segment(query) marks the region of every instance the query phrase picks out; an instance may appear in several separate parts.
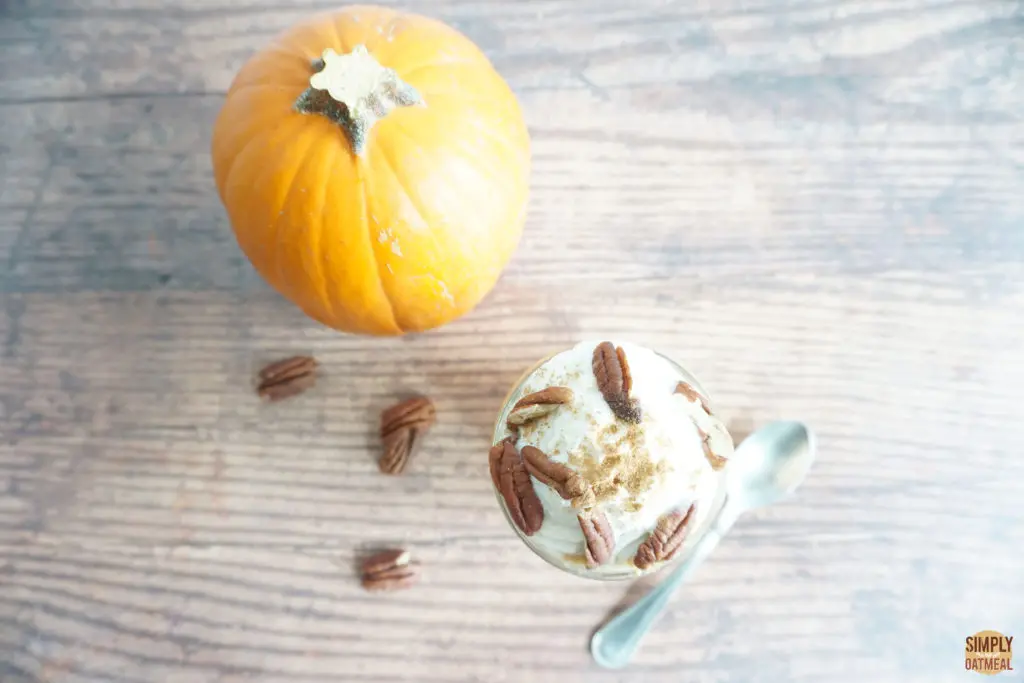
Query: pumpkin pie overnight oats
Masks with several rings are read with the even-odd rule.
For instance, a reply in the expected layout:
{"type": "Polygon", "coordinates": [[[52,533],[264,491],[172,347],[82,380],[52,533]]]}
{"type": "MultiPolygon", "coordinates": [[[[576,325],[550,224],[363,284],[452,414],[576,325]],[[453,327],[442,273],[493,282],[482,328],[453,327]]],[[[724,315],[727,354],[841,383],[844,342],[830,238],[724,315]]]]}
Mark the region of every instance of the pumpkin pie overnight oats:
{"type": "Polygon", "coordinates": [[[715,415],[697,381],[679,365],[652,350],[634,344],[595,341],[582,343],[546,359],[527,372],[508,397],[498,419],[489,456],[490,473],[499,501],[511,525],[530,548],[554,566],[578,575],[599,579],[625,579],[658,569],[666,562],[684,555],[700,537],[722,504],[724,493],[722,473],[733,450],[731,435],[715,415]]]}

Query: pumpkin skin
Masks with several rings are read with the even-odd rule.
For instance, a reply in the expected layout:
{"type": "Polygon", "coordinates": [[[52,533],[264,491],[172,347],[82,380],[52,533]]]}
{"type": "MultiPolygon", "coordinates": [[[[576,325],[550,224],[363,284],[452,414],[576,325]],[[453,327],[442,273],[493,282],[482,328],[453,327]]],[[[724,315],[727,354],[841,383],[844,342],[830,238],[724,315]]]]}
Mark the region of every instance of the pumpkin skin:
{"type": "Polygon", "coordinates": [[[241,250],[268,283],[312,318],[340,331],[377,335],[395,335],[438,327],[472,310],[493,287],[520,240],[526,210],[530,161],[528,133],[515,95],[481,51],[469,39],[447,25],[428,18],[374,6],[354,6],[314,17],[291,28],[250,59],[237,73],[214,126],[211,153],[216,184],[241,250]],[[372,125],[359,154],[342,126],[327,115],[297,111],[296,102],[309,89],[316,62],[327,48],[346,55],[359,45],[421,95],[422,105],[397,107],[372,125]]]}

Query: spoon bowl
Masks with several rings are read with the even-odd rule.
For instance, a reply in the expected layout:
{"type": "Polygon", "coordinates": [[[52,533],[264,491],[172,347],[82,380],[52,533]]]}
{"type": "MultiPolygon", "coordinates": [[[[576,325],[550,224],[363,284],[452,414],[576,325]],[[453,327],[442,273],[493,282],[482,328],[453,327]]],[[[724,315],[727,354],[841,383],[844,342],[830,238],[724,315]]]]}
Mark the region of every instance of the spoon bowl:
{"type": "Polygon", "coordinates": [[[815,440],[810,430],[799,422],[780,421],[768,424],[744,440],[730,459],[726,477],[726,500],[711,526],[690,553],[664,581],[630,607],[617,615],[594,633],[591,639],[591,653],[597,663],[604,668],[620,668],[628,664],[644,636],[667,605],[675,592],[685,580],[710,554],[742,513],[774,503],[791,493],[801,484],[814,460],[815,440]]]}
{"type": "Polygon", "coordinates": [[[742,442],[730,462],[727,483],[727,489],[733,505],[739,505],[742,511],[751,510],[777,502],[792,493],[803,481],[813,461],[815,450],[814,436],[803,423],[792,421],[779,421],[770,423],[752,434],[742,442]]]}

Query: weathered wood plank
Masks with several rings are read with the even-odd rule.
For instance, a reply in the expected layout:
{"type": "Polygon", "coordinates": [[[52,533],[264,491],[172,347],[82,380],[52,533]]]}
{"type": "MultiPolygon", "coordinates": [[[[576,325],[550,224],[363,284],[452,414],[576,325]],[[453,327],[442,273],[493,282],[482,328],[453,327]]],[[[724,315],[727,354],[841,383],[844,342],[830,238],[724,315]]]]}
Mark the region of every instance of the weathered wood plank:
{"type": "MultiPolygon", "coordinates": [[[[725,111],[715,117],[645,112],[628,125],[614,104],[594,104],[587,120],[571,113],[587,108],[588,95],[549,96],[563,113],[547,116],[537,107],[533,129],[535,163],[529,227],[509,277],[556,280],[590,278],[592,273],[625,280],[668,277],[681,272],[700,280],[767,279],[796,268],[817,273],[944,271],[995,263],[1014,264],[1024,260],[1024,231],[1016,229],[1024,212],[1020,166],[999,156],[966,127],[900,124],[861,128],[844,121],[820,127],[817,140],[786,120],[733,124],[725,111]]],[[[6,107],[19,115],[0,123],[12,149],[5,156],[13,172],[0,188],[0,206],[16,212],[33,211],[33,227],[23,235],[7,276],[9,290],[144,289],[164,286],[229,289],[253,285],[252,273],[237,249],[214,191],[208,155],[209,127],[220,103],[217,97],[157,98],[6,107]]],[[[1009,145],[1024,145],[1024,126],[992,125],[992,135],[1002,129],[1009,145]]],[[[9,244],[25,224],[4,220],[0,233],[9,244]]]]}

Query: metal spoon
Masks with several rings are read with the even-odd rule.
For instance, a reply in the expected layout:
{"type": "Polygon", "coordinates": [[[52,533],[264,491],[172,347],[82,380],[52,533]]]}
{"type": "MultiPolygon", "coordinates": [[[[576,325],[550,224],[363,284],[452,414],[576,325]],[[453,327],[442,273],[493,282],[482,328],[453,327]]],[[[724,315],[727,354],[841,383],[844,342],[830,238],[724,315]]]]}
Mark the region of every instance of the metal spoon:
{"type": "Polygon", "coordinates": [[[604,668],[620,668],[628,664],[643,638],[685,579],[705,560],[736,521],[744,512],[774,503],[791,493],[801,484],[815,457],[815,440],[811,431],[799,422],[780,421],[770,423],[752,434],[742,442],[730,460],[726,484],[726,500],[713,524],[688,557],[659,585],[629,608],[618,614],[596,632],[591,638],[591,653],[597,663],[604,668]]]}

